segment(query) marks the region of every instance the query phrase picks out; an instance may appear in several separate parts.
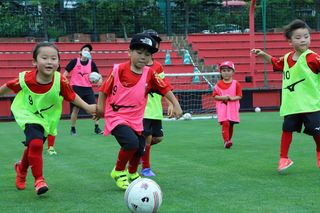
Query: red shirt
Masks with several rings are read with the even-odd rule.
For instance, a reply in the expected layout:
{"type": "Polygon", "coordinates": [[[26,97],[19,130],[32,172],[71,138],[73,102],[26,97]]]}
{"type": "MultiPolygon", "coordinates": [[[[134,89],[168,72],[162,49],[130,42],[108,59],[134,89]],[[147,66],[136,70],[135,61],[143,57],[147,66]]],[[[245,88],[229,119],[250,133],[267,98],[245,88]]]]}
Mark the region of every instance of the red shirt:
{"type": "MultiPolygon", "coordinates": [[[[171,87],[167,82],[160,78],[156,71],[152,69],[150,69],[148,73],[147,79],[146,82],[147,83],[146,88],[146,95],[149,91],[158,90],[160,94],[164,95],[171,90],[171,87]]],[[[119,65],[119,69],[118,74],[119,74],[119,78],[123,86],[127,87],[131,87],[135,85],[140,79],[141,78],[141,74],[137,74],[131,71],[130,64],[132,62],[128,61],[130,62],[123,63],[119,65]]],[[[108,80],[104,81],[99,91],[104,93],[108,96],[110,95],[112,90],[114,78],[112,74],[112,72],[109,73],[111,73],[107,79],[108,80]]]]}
{"type": "MultiPolygon", "coordinates": [[[[36,81],[36,76],[37,72],[35,69],[28,72],[25,75],[25,80],[26,84],[31,91],[38,94],[42,94],[45,93],[50,90],[53,84],[54,79],[53,77],[52,82],[51,82],[47,84],[41,84],[36,81]]],[[[60,83],[60,92],[66,101],[72,102],[75,98],[76,94],[75,93],[69,84],[68,80],[62,75],[61,74],[60,83]]],[[[16,93],[18,93],[21,89],[19,78],[10,81],[6,83],[6,86],[10,89],[16,93]]]]}
{"type": "MultiPolygon", "coordinates": [[[[158,61],[154,60],[153,59],[153,63],[154,64],[150,65],[147,66],[154,70],[157,74],[162,74],[162,73],[164,74],[163,66],[158,61]]],[[[168,78],[163,78],[163,79],[166,83],[167,84],[171,87],[171,91],[173,89],[172,86],[169,81],[168,78]]]]}
{"type": "MultiPolygon", "coordinates": [[[[228,83],[226,83],[222,80],[220,80],[217,82],[217,86],[218,86],[223,90],[227,89],[231,86],[232,82],[228,83]]],[[[241,96],[242,98],[242,88],[241,84],[237,81],[236,82],[236,96],[241,96]]],[[[220,95],[215,91],[217,90],[213,90],[212,96],[213,94],[213,96],[220,95]]]]}
{"type": "MultiPolygon", "coordinates": [[[[306,56],[307,63],[309,67],[312,71],[313,72],[317,74],[320,72],[320,57],[318,54],[314,53],[311,53],[306,56]]],[[[276,58],[277,57],[272,57],[271,60],[273,67],[274,71],[283,71],[284,67],[284,57],[276,58]]],[[[291,52],[290,53],[287,59],[288,66],[291,67],[297,62],[292,59],[294,52],[295,51],[291,52]]]]}

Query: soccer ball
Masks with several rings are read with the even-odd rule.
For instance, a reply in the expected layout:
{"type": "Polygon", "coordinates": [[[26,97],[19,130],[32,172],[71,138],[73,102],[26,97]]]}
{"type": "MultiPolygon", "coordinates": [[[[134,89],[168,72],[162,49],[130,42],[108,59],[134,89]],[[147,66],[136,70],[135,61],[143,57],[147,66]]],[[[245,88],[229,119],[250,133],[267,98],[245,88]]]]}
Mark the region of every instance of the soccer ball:
{"type": "Polygon", "coordinates": [[[261,108],[260,107],[256,107],[255,110],[255,112],[261,112],[261,108]]]}
{"type": "Polygon", "coordinates": [[[100,74],[96,72],[91,72],[89,75],[89,81],[92,83],[96,83],[102,78],[100,74]]]}
{"type": "Polygon", "coordinates": [[[191,120],[192,116],[190,113],[186,113],[183,115],[183,119],[186,120],[191,120]]]}
{"type": "Polygon", "coordinates": [[[129,185],[125,192],[124,199],[125,203],[131,212],[136,213],[150,213],[157,212],[162,203],[162,196],[163,198],[162,192],[159,185],[154,181],[150,179],[146,178],[138,178],[129,185]]]}

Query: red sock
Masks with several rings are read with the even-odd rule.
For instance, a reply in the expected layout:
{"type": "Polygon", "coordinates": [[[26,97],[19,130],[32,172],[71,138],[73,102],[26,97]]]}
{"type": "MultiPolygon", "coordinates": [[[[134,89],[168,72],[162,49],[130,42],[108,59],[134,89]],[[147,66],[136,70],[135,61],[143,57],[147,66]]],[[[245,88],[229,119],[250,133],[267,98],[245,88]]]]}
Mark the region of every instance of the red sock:
{"type": "Polygon", "coordinates": [[[115,169],[117,171],[122,171],[126,169],[126,166],[128,162],[133,156],[136,152],[138,150],[124,150],[121,148],[118,154],[118,156],[115,169]]]}
{"type": "Polygon", "coordinates": [[[48,140],[48,149],[50,146],[54,146],[55,140],[55,136],[51,135],[48,135],[47,142],[48,140]]]}
{"type": "Polygon", "coordinates": [[[142,159],[142,169],[146,168],[150,168],[150,150],[151,146],[150,145],[146,145],[145,150],[145,152],[141,159],[142,159]]]}
{"type": "Polygon", "coordinates": [[[39,178],[43,178],[43,173],[42,175],[43,167],[43,161],[42,157],[43,145],[43,140],[41,139],[34,139],[30,141],[28,147],[29,145],[28,159],[32,172],[33,175],[36,181],[39,178]]]}
{"type": "Polygon", "coordinates": [[[320,135],[317,135],[313,136],[313,137],[316,144],[316,151],[319,152],[320,152],[320,135]]]}
{"type": "Polygon", "coordinates": [[[289,150],[292,140],[292,132],[288,132],[282,131],[281,141],[280,148],[280,158],[288,158],[288,154],[289,150]]]}
{"type": "Polygon", "coordinates": [[[229,131],[229,140],[231,140],[233,135],[233,129],[234,125],[232,124],[230,124],[229,131]]]}
{"type": "Polygon", "coordinates": [[[20,168],[19,168],[22,173],[26,173],[28,169],[29,165],[28,156],[29,149],[30,148],[26,147],[23,154],[20,165],[20,168]]]}
{"type": "Polygon", "coordinates": [[[223,121],[222,124],[222,136],[224,141],[228,141],[230,140],[229,135],[229,128],[230,126],[229,121],[223,121]]]}
{"type": "Polygon", "coordinates": [[[140,155],[138,155],[134,154],[132,158],[129,160],[129,164],[128,169],[129,173],[133,174],[133,173],[137,172],[137,171],[139,164],[141,158],[140,155]]]}

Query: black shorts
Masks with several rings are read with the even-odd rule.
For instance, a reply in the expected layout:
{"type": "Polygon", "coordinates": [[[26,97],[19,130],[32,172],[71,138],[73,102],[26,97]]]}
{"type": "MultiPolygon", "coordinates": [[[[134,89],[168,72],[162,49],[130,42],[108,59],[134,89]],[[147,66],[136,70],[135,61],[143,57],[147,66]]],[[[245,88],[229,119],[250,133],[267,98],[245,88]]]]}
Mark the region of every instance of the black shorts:
{"type": "Polygon", "coordinates": [[[44,135],[44,129],[41,125],[37,124],[26,124],[25,127],[24,133],[26,137],[26,140],[22,142],[25,146],[28,146],[29,142],[34,139],[43,139],[43,143],[44,142],[46,141],[46,137],[44,135]]]}
{"type": "MultiPolygon", "coordinates": [[[[87,103],[90,104],[95,104],[96,102],[95,94],[94,93],[92,87],[85,87],[77,86],[73,85],[72,87],[76,94],[83,100],[87,103]]],[[[71,109],[74,106],[71,102],[71,109]]]]}
{"type": "Polygon", "coordinates": [[[303,132],[306,134],[311,135],[320,135],[320,111],[316,111],[316,112],[294,114],[285,116],[284,119],[282,130],[284,131],[291,132],[301,132],[302,128],[302,124],[305,127],[303,132]]]}
{"type": "Polygon", "coordinates": [[[144,154],[145,150],[145,140],[144,136],[138,134],[130,127],[126,125],[117,125],[111,132],[111,133],[116,139],[119,144],[122,148],[122,149],[127,150],[137,149],[137,153],[141,156],[144,154]]]}
{"type": "Polygon", "coordinates": [[[162,122],[161,120],[151,119],[143,119],[143,123],[144,129],[143,134],[144,136],[148,136],[152,135],[154,137],[163,137],[164,133],[163,135],[162,122]]]}

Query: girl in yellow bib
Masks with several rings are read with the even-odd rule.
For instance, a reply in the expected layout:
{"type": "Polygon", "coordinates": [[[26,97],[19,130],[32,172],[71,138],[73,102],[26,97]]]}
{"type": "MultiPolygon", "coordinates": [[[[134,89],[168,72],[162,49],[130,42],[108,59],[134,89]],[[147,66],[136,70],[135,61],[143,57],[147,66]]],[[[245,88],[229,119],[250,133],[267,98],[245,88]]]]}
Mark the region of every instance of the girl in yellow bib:
{"type": "Polygon", "coordinates": [[[14,165],[16,173],[16,187],[20,190],[24,190],[26,186],[26,178],[29,166],[30,167],[35,180],[34,184],[35,190],[38,195],[42,194],[48,191],[48,186],[43,177],[43,161],[42,157],[43,145],[48,135],[57,135],[57,126],[61,116],[63,99],[73,103],[82,108],[92,115],[95,115],[96,105],[89,105],[76,95],[65,78],[56,71],[59,67],[59,52],[55,45],[51,43],[38,43],[33,52],[33,63],[37,68],[30,71],[21,72],[18,78],[10,81],[0,87],[0,95],[6,94],[11,90],[17,94],[11,106],[11,110],[17,123],[23,130],[26,138],[24,143],[26,147],[21,160],[14,165]]]}
{"type": "Polygon", "coordinates": [[[316,146],[317,166],[320,168],[320,89],[320,78],[319,74],[320,70],[320,56],[309,49],[311,39],[310,36],[310,29],[306,23],[300,20],[295,20],[284,28],[284,35],[294,50],[279,59],[271,56],[259,49],[253,49],[251,52],[260,56],[273,65],[274,71],[283,71],[282,96],[280,111],[280,115],[284,117],[281,140],[280,151],[280,159],[278,165],[278,170],[280,174],[293,165],[293,161],[288,156],[289,149],[292,139],[292,135],[293,131],[300,132],[304,124],[304,133],[313,136],[316,146]]]}

